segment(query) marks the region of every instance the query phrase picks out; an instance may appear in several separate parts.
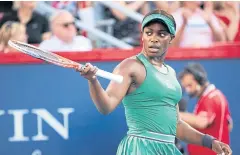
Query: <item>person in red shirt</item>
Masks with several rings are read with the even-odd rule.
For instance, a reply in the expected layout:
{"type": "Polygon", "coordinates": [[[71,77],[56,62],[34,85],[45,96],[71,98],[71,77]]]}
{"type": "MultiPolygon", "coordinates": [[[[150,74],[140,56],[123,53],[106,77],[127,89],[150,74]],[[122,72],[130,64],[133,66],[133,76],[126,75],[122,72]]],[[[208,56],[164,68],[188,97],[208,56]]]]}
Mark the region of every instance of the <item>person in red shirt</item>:
{"type": "MultiPolygon", "coordinates": [[[[194,113],[180,112],[180,118],[193,127],[197,130],[203,133],[208,134],[227,144],[231,143],[230,142],[230,138],[229,134],[232,127],[232,121],[229,109],[228,101],[227,100],[223,93],[212,84],[210,84],[207,78],[207,74],[204,68],[200,64],[195,63],[188,64],[180,74],[179,77],[181,84],[186,92],[188,93],[190,97],[198,97],[198,101],[195,107],[194,113]]],[[[211,150],[200,146],[189,144],[188,149],[189,155],[216,155],[211,150]]]]}

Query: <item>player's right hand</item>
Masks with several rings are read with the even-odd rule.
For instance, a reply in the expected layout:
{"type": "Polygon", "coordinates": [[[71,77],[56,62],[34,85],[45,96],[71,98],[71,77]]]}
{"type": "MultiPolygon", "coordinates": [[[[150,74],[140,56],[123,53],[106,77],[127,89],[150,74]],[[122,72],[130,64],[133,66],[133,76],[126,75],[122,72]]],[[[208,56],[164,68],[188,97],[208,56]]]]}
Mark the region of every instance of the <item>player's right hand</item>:
{"type": "Polygon", "coordinates": [[[81,67],[82,68],[77,69],[77,71],[79,71],[81,76],[82,76],[90,81],[92,81],[96,79],[96,73],[98,69],[97,67],[92,65],[93,64],[87,63],[86,64],[81,67]]]}

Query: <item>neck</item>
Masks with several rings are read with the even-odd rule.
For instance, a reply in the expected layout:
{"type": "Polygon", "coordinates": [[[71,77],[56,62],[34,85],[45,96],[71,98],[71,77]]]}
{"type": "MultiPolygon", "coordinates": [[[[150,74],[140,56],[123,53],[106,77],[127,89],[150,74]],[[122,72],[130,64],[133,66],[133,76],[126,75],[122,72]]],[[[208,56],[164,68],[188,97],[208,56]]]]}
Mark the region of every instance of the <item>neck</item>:
{"type": "Polygon", "coordinates": [[[149,58],[150,62],[154,65],[161,66],[162,65],[164,61],[163,62],[163,57],[159,56],[160,57],[151,57],[149,58]]]}
{"type": "Polygon", "coordinates": [[[205,83],[202,87],[200,92],[198,96],[199,99],[203,94],[207,88],[210,84],[208,81],[207,83],[205,83]]]}
{"type": "Polygon", "coordinates": [[[160,66],[161,67],[164,61],[165,57],[165,53],[161,54],[163,55],[157,56],[148,56],[147,53],[143,50],[142,52],[152,65],[160,66]]]}
{"type": "Polygon", "coordinates": [[[69,44],[73,42],[74,38],[70,38],[72,39],[66,39],[62,41],[69,44]]]}
{"type": "Polygon", "coordinates": [[[71,39],[62,38],[57,36],[56,35],[57,38],[63,42],[68,44],[73,42],[73,38],[71,39]],[[60,38],[61,38],[62,39],[60,39],[60,38]]]}
{"type": "Polygon", "coordinates": [[[20,15],[24,17],[25,16],[26,17],[30,17],[32,14],[33,10],[28,8],[19,8],[18,12],[19,14],[20,15]]]}

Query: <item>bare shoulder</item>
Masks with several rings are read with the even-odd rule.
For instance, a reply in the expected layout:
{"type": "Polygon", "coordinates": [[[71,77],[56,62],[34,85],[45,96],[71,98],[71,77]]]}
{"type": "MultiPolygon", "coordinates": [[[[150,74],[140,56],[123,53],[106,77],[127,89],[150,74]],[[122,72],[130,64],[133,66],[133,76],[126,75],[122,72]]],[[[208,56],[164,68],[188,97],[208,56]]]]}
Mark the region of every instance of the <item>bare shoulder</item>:
{"type": "Polygon", "coordinates": [[[127,93],[128,94],[135,90],[144,80],[146,75],[146,72],[143,64],[138,60],[136,56],[135,56],[128,58],[124,60],[115,68],[114,73],[119,74],[123,76],[125,80],[124,81],[128,84],[128,88],[127,93]]]}
{"type": "Polygon", "coordinates": [[[143,66],[141,62],[135,57],[137,56],[133,56],[128,58],[127,58],[123,60],[123,61],[119,63],[117,67],[114,69],[120,71],[118,72],[130,73],[134,73],[139,67],[143,66]]]}

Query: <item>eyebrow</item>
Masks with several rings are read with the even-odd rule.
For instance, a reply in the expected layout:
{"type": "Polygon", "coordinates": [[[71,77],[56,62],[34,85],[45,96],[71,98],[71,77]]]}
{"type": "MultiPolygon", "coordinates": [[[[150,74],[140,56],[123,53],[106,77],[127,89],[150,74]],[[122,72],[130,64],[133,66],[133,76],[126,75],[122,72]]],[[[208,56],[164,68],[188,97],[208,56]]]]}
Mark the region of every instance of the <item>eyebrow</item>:
{"type": "MultiPolygon", "coordinates": [[[[168,30],[165,30],[162,29],[158,30],[158,32],[168,32],[168,30]]],[[[155,31],[153,29],[149,28],[147,28],[146,31],[150,31],[148,30],[153,31],[155,31]]]]}

